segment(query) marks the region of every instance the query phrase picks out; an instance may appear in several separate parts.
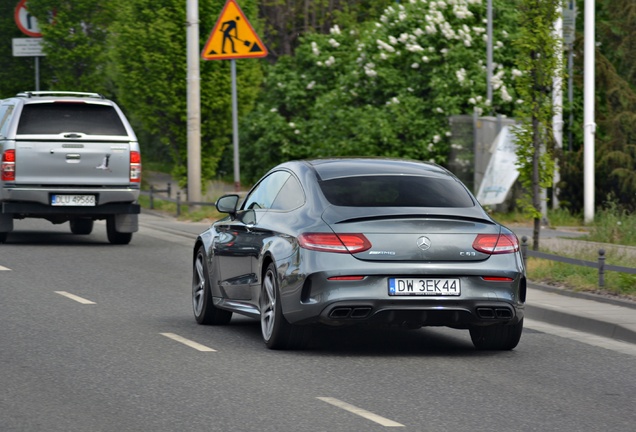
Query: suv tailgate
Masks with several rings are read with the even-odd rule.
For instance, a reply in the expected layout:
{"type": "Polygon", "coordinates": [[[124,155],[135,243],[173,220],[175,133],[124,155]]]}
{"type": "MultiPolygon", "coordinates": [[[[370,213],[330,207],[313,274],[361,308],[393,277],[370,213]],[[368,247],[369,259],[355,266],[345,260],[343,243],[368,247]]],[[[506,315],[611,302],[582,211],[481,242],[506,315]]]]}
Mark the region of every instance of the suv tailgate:
{"type": "Polygon", "coordinates": [[[84,185],[89,186],[96,185],[111,186],[115,185],[128,186],[130,182],[130,143],[125,141],[81,141],[69,139],[65,141],[27,140],[16,140],[16,161],[15,180],[16,184],[29,185],[45,184],[50,185],[84,185]]]}

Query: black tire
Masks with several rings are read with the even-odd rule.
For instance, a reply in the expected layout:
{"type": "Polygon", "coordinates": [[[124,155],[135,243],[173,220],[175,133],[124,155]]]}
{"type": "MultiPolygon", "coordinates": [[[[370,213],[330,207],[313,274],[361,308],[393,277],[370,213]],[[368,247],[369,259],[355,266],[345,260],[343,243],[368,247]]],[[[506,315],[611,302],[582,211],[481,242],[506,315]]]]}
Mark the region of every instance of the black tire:
{"type": "Polygon", "coordinates": [[[470,333],[471,339],[475,347],[479,350],[512,350],[518,345],[523,329],[523,318],[517,324],[509,325],[474,326],[470,328],[470,333]]]}
{"type": "Polygon", "coordinates": [[[82,235],[87,235],[91,233],[93,229],[94,223],[93,219],[83,218],[72,218],[69,222],[71,231],[73,234],[82,235]]]}
{"type": "Polygon", "coordinates": [[[2,244],[6,243],[8,235],[8,232],[0,232],[0,244],[2,244]]]}
{"type": "Polygon", "coordinates": [[[108,240],[112,244],[121,244],[119,245],[129,244],[132,238],[132,233],[123,233],[116,231],[115,216],[109,216],[106,221],[107,235],[108,240]]]}
{"type": "Polygon", "coordinates": [[[214,307],[210,286],[207,262],[204,249],[202,245],[198,251],[193,265],[192,294],[193,311],[197,323],[204,325],[221,325],[229,323],[232,316],[232,312],[214,307]]]}
{"type": "Polygon", "coordinates": [[[261,316],[261,328],[263,340],[268,348],[277,350],[292,349],[301,349],[306,345],[308,338],[308,330],[304,327],[290,324],[283,315],[282,310],[279,287],[276,268],[274,264],[270,263],[262,279],[261,292],[259,301],[261,316]]]}

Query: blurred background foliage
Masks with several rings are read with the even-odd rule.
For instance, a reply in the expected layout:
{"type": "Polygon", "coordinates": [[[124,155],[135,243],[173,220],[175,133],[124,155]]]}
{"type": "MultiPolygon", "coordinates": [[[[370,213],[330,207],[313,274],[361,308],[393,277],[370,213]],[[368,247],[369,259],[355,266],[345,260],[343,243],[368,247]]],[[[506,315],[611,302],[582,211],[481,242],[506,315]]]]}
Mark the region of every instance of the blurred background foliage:
{"type": "MultiPolygon", "coordinates": [[[[475,107],[485,115],[497,113],[514,117],[517,100],[514,91],[514,51],[516,0],[494,0],[495,56],[500,80],[492,105],[485,102],[485,43],[483,36],[486,2],[481,0],[404,1],[372,0],[239,0],[240,6],[269,50],[268,58],[237,60],[242,183],[247,185],[278,162],[297,157],[352,155],[400,156],[446,163],[448,156],[448,115],[472,113],[475,107]],[[427,31],[427,18],[440,19],[435,33],[427,31]]],[[[98,91],[117,101],[131,118],[141,141],[145,161],[168,167],[183,185],[186,178],[186,93],[185,4],[184,0],[29,0],[29,10],[37,16],[44,36],[46,57],[39,59],[40,90],[98,91]]],[[[596,0],[596,186],[598,207],[610,202],[629,212],[636,209],[636,2],[632,0],[596,0]]],[[[229,61],[201,61],[202,175],[207,179],[232,179],[232,144],[229,61]]],[[[583,205],[583,0],[577,0],[579,12],[574,67],[574,103],[564,105],[564,146],[559,158],[561,177],[559,202],[573,213],[581,212],[583,205]],[[572,127],[567,123],[570,111],[575,115],[572,127]]],[[[12,19],[17,0],[0,4],[0,54],[4,54],[0,77],[0,98],[35,88],[35,63],[33,57],[12,57],[11,39],[24,37],[12,19]]],[[[199,0],[200,46],[204,44],[223,7],[224,0],[199,0]]]]}

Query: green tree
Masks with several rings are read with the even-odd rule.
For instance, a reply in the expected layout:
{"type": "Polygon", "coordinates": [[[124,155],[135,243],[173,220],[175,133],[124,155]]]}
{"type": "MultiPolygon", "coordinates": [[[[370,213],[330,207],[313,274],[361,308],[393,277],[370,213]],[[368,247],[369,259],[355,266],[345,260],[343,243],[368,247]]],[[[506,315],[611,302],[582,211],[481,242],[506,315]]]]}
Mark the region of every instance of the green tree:
{"type": "Polygon", "coordinates": [[[267,40],[272,60],[284,55],[293,55],[302,35],[312,33],[327,34],[335,22],[352,25],[377,18],[388,5],[394,4],[396,0],[260,0],[259,5],[260,14],[264,22],[264,36],[267,40]]]}
{"type": "Polygon", "coordinates": [[[542,215],[541,206],[541,189],[551,187],[554,172],[555,146],[552,123],[556,108],[553,103],[554,77],[563,73],[559,52],[558,37],[554,31],[554,24],[561,13],[561,0],[518,0],[520,33],[514,43],[517,48],[517,66],[521,73],[516,83],[517,92],[523,102],[517,106],[516,115],[521,124],[513,129],[516,137],[518,164],[521,184],[530,192],[530,196],[521,200],[522,209],[534,219],[533,242],[533,249],[538,250],[542,215]]]}
{"type": "MultiPolygon", "coordinates": [[[[184,185],[187,179],[187,94],[186,21],[185,3],[180,0],[123,0],[118,2],[116,18],[109,41],[115,87],[121,104],[141,128],[159,141],[160,145],[167,149],[174,163],[173,174],[184,185]]],[[[202,180],[214,177],[223,152],[231,146],[232,126],[230,61],[200,61],[201,89],[201,166],[202,180]]],[[[249,111],[252,107],[262,79],[261,67],[262,59],[237,60],[237,81],[239,108],[239,116],[249,111]]],[[[224,1],[217,0],[209,2],[199,2],[200,32],[202,48],[222,11],[224,1]]],[[[242,2],[241,8],[248,18],[253,17],[256,4],[252,2],[242,2]]]]}
{"type": "MultiPolygon", "coordinates": [[[[636,210],[636,105],[636,3],[630,0],[596,0],[596,37],[598,44],[595,54],[596,96],[595,112],[597,127],[595,138],[596,144],[595,167],[595,202],[601,207],[609,198],[629,212],[636,210]]],[[[581,185],[583,181],[583,68],[585,35],[583,31],[584,20],[581,15],[577,22],[577,36],[575,45],[574,80],[574,107],[566,107],[564,118],[568,118],[571,109],[574,117],[573,127],[564,131],[573,133],[572,152],[566,152],[561,168],[562,175],[560,200],[571,212],[580,213],[583,207],[583,197],[581,185]]],[[[583,11],[584,1],[578,0],[579,11],[583,11]]]]}
{"type": "MultiPolygon", "coordinates": [[[[26,38],[30,37],[21,32],[14,20],[14,10],[19,1],[15,1],[6,1],[0,2],[0,40],[3,41],[0,45],[0,56],[3,60],[0,70],[0,98],[10,97],[21,91],[35,90],[36,74],[35,57],[14,57],[12,49],[12,38],[26,38]]],[[[49,71],[47,57],[40,57],[38,61],[39,65],[39,76],[40,82],[47,83],[49,78],[49,71]]],[[[42,84],[41,89],[46,88],[42,84]]]]}
{"type": "Polygon", "coordinates": [[[116,2],[97,0],[29,0],[28,9],[37,17],[44,39],[44,51],[46,55],[46,61],[52,72],[52,76],[47,87],[53,90],[93,91],[112,95],[106,68],[108,52],[107,39],[109,27],[113,20],[116,2]]]}

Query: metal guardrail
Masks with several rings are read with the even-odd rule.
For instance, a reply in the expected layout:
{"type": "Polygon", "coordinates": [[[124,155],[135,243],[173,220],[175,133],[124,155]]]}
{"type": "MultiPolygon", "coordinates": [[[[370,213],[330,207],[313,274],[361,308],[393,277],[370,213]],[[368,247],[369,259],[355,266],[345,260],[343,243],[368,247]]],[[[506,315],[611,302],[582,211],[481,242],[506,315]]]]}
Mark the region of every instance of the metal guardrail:
{"type": "Polygon", "coordinates": [[[162,199],[160,200],[171,202],[176,204],[176,217],[180,216],[181,212],[181,205],[196,206],[214,206],[216,203],[206,202],[193,202],[187,201],[187,193],[185,201],[182,201],[180,190],[176,192],[176,198],[171,198],[172,191],[172,187],[169,181],[165,189],[156,189],[152,184],[149,191],[141,191],[140,194],[149,196],[149,205],[150,209],[154,209],[154,200],[157,194],[166,194],[166,196],[160,196],[156,198],[162,199]]]}
{"type": "Polygon", "coordinates": [[[598,269],[598,287],[604,287],[605,283],[605,271],[613,271],[631,274],[636,274],[636,268],[611,265],[605,264],[605,250],[600,248],[598,252],[598,260],[595,262],[561,256],[532,250],[528,250],[528,240],[527,236],[522,236],[521,251],[524,261],[524,263],[528,256],[537,258],[550,260],[568,264],[598,269]]]}

